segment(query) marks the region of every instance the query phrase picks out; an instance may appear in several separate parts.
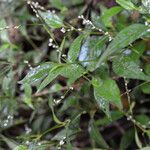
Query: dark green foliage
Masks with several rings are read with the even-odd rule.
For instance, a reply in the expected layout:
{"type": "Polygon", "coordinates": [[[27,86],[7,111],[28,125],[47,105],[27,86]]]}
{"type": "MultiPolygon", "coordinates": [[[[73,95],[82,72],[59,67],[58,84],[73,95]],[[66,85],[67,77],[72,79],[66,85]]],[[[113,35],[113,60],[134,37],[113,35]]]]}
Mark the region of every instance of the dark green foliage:
{"type": "Polygon", "coordinates": [[[149,0],[119,0],[99,1],[95,0],[91,1],[75,0],[33,0],[21,1],[13,0],[2,0],[0,3],[0,150],[45,150],[49,149],[76,150],[111,150],[116,149],[120,150],[133,149],[150,150],[150,119],[149,114],[150,92],[150,4],[149,0]]]}

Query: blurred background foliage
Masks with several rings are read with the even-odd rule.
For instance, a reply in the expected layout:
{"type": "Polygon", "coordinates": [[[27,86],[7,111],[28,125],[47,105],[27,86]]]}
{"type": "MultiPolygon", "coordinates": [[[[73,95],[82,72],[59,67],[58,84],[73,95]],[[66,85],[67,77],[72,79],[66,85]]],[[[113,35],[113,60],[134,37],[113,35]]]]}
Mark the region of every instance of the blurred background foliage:
{"type": "Polygon", "coordinates": [[[86,150],[116,149],[121,150],[132,149],[150,150],[150,112],[149,108],[150,100],[150,13],[150,2],[147,0],[115,0],[35,0],[31,1],[17,0],[1,0],[0,3],[0,150],[7,150],[11,149],[18,150],[53,150],[57,149],[72,150],[86,150]]]}

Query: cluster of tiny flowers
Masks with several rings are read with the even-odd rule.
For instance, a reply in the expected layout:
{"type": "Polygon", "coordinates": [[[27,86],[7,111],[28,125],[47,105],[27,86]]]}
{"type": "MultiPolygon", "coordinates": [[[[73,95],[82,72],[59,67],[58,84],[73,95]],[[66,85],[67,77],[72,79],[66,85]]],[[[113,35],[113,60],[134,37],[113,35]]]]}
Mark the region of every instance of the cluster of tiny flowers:
{"type": "Polygon", "coordinates": [[[150,32],[150,29],[147,29],[147,32],[150,32]]]}
{"type": "Polygon", "coordinates": [[[31,6],[32,9],[33,7],[39,9],[44,10],[46,9],[37,2],[35,2],[28,0],[27,3],[28,4],[31,6]]]}
{"type": "Polygon", "coordinates": [[[39,18],[38,12],[37,9],[44,10],[46,9],[42,6],[40,6],[38,2],[34,2],[29,0],[27,2],[28,6],[29,4],[32,9],[34,13],[35,12],[37,18],[39,18]]]}
{"type": "Polygon", "coordinates": [[[0,28],[0,31],[2,31],[6,29],[11,29],[12,28],[17,29],[21,26],[7,26],[3,28],[0,28]]]}
{"type": "Polygon", "coordinates": [[[27,134],[31,133],[32,129],[30,128],[26,125],[25,124],[25,128],[26,134],[27,134]]]}
{"type": "Polygon", "coordinates": [[[31,143],[28,141],[26,141],[25,144],[28,145],[31,143]]]}
{"type": "Polygon", "coordinates": [[[83,20],[82,23],[84,25],[91,25],[92,27],[92,29],[96,29],[96,28],[92,22],[90,20],[86,19],[85,18],[82,14],[81,16],[78,16],[78,18],[83,20]]]}
{"type": "Polygon", "coordinates": [[[66,54],[62,54],[62,58],[63,56],[64,58],[68,56],[66,54]]]}
{"type": "Polygon", "coordinates": [[[104,32],[103,30],[96,27],[90,20],[86,19],[85,18],[83,15],[79,16],[78,17],[78,18],[83,20],[82,24],[85,25],[90,25],[92,28],[93,29],[99,30],[98,31],[103,33],[103,34],[108,36],[110,42],[111,40],[112,42],[112,37],[111,36],[108,32],[104,32]]]}
{"type": "Polygon", "coordinates": [[[6,120],[4,120],[2,125],[1,126],[5,127],[12,124],[13,120],[13,116],[12,115],[8,115],[6,120]]]}
{"type": "Polygon", "coordinates": [[[63,141],[67,138],[65,137],[63,137],[62,140],[60,140],[59,144],[58,149],[61,149],[61,146],[65,144],[65,141],[63,141]]]}
{"type": "Polygon", "coordinates": [[[111,36],[108,32],[103,33],[108,36],[109,40],[109,42],[112,41],[113,38],[111,36]]]}
{"type": "MultiPolygon", "coordinates": [[[[65,97],[65,95],[62,95],[59,100],[58,98],[57,100],[55,99],[52,101],[56,104],[59,104],[65,97]]],[[[70,89],[66,92],[69,92],[69,90],[75,90],[74,89],[71,85],[71,87],[68,88],[70,89]]],[[[65,94],[66,94],[66,93],[65,92],[65,94]]]]}
{"type": "Polygon", "coordinates": [[[130,120],[134,123],[135,123],[145,129],[146,127],[146,125],[142,125],[141,123],[137,121],[131,116],[131,115],[127,117],[128,122],[130,120]]]}
{"type": "Polygon", "coordinates": [[[145,26],[149,26],[149,24],[146,20],[145,22],[145,26]]]}
{"type": "Polygon", "coordinates": [[[41,146],[42,143],[38,142],[40,143],[37,143],[38,146],[41,146]]]}
{"type": "Polygon", "coordinates": [[[63,96],[61,96],[60,99],[55,100],[57,99],[55,99],[53,100],[56,105],[60,103],[65,97],[63,96]]]}
{"type": "Polygon", "coordinates": [[[35,9],[36,7],[35,6],[35,2],[27,1],[27,4],[29,4],[33,11],[34,12],[35,12],[37,19],[39,16],[37,10],[35,9]]]}
{"type": "Polygon", "coordinates": [[[29,60],[24,60],[24,63],[28,65],[29,69],[32,70],[33,68],[29,62],[27,61],[29,60]]]}
{"type": "MultiPolygon", "coordinates": [[[[65,95],[62,95],[59,100],[58,98],[57,101],[55,98],[53,101],[55,105],[56,103],[56,105],[60,103],[65,97],[65,95]]],[[[69,86],[69,90],[67,92],[70,90],[74,90],[75,89],[71,86],[70,88],[69,86]]],[[[66,56],[67,55],[63,56],[66,57],[66,56]]]]}
{"type": "Polygon", "coordinates": [[[54,48],[56,48],[57,50],[58,46],[53,43],[53,39],[50,38],[49,41],[48,46],[54,48]]]}
{"type": "MultiPolygon", "coordinates": [[[[75,30],[75,29],[76,28],[72,27],[69,29],[65,29],[63,26],[60,31],[63,33],[69,32],[75,30]]],[[[81,32],[81,29],[80,30],[81,32]]]]}
{"type": "Polygon", "coordinates": [[[57,12],[54,10],[50,11],[50,10],[47,11],[50,13],[56,14],[55,13],[57,12]]]}

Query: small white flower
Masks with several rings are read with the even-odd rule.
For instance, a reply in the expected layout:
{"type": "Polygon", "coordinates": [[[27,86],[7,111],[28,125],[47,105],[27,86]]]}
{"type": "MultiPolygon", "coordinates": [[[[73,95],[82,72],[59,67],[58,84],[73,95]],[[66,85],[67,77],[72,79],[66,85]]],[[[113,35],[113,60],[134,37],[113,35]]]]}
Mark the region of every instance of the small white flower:
{"type": "Polygon", "coordinates": [[[61,145],[63,145],[65,143],[62,139],[59,143],[61,145]]]}
{"type": "Polygon", "coordinates": [[[51,43],[49,43],[48,46],[50,47],[54,44],[51,43]]]}
{"type": "Polygon", "coordinates": [[[80,28],[76,29],[79,31],[82,31],[82,29],[80,28]]]}
{"type": "Polygon", "coordinates": [[[67,32],[66,31],[65,28],[61,28],[60,32],[61,31],[63,33],[67,32]]]}
{"type": "Polygon", "coordinates": [[[150,29],[148,29],[147,32],[150,32],[150,29]]]}
{"type": "Polygon", "coordinates": [[[64,96],[61,96],[61,99],[64,99],[64,96]]]}
{"type": "Polygon", "coordinates": [[[73,87],[69,87],[70,90],[73,90],[75,88],[73,87]]]}
{"type": "Polygon", "coordinates": [[[148,26],[149,25],[147,21],[145,21],[145,26],[148,26]]]}
{"type": "Polygon", "coordinates": [[[66,57],[66,54],[63,54],[62,57],[66,57]]]}
{"type": "Polygon", "coordinates": [[[53,41],[53,39],[50,38],[49,41],[51,44],[53,41]]]}
{"type": "Polygon", "coordinates": [[[105,31],[105,35],[108,35],[110,33],[106,32],[105,31]]]}

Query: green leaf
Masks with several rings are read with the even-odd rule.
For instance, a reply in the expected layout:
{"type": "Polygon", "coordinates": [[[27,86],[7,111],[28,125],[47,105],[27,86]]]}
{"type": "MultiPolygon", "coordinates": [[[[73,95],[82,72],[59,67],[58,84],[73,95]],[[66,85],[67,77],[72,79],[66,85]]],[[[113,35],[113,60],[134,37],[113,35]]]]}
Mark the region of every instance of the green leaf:
{"type": "Polygon", "coordinates": [[[150,130],[147,130],[146,133],[149,139],[150,139],[150,130]]]}
{"type": "Polygon", "coordinates": [[[132,130],[130,130],[126,132],[123,136],[120,143],[120,147],[119,150],[123,150],[127,149],[130,144],[131,144],[134,139],[134,131],[132,130]]]}
{"type": "Polygon", "coordinates": [[[59,75],[60,75],[60,70],[58,70],[62,67],[64,67],[58,64],[52,68],[49,72],[48,76],[43,80],[39,87],[37,91],[38,92],[42,90],[44,88],[51,82],[59,75]]]}
{"type": "Polygon", "coordinates": [[[80,50],[82,42],[85,36],[86,35],[81,35],[77,37],[73,42],[70,47],[68,54],[68,60],[71,62],[75,62],[77,59],[79,55],[80,50]]]}
{"type": "Polygon", "coordinates": [[[31,86],[27,83],[25,83],[24,86],[25,93],[26,97],[29,97],[30,99],[32,92],[31,86]]]}
{"type": "Polygon", "coordinates": [[[116,2],[124,8],[128,10],[132,10],[137,9],[135,5],[130,1],[132,0],[116,0],[116,2]]]}
{"type": "Polygon", "coordinates": [[[70,86],[72,84],[79,78],[84,74],[86,73],[85,69],[81,66],[77,64],[67,64],[62,68],[60,76],[61,75],[65,77],[69,79],[68,80],[67,82],[70,86]]]}
{"type": "Polygon", "coordinates": [[[117,120],[121,118],[122,116],[123,118],[123,116],[122,112],[121,112],[117,110],[112,110],[110,116],[111,114],[111,120],[106,116],[105,116],[102,118],[96,121],[96,124],[99,125],[104,126],[108,125],[117,120]]]}
{"type": "Polygon", "coordinates": [[[144,70],[146,73],[146,74],[150,76],[150,64],[146,64],[144,68],[144,70]]]}
{"type": "Polygon", "coordinates": [[[60,141],[61,140],[65,137],[66,137],[66,135],[72,139],[70,140],[75,139],[75,135],[79,132],[79,129],[75,128],[73,129],[75,130],[67,129],[69,130],[63,129],[58,132],[57,133],[52,139],[52,140],[56,140],[60,141]]]}
{"type": "Polygon", "coordinates": [[[55,66],[56,66],[56,64],[51,62],[47,63],[45,63],[38,66],[29,71],[29,73],[25,76],[26,77],[22,80],[18,82],[22,84],[29,83],[31,84],[37,82],[47,76],[49,71],[55,66]]]}
{"type": "Polygon", "coordinates": [[[150,82],[146,83],[145,83],[140,86],[141,89],[143,93],[148,94],[150,94],[150,82]]]}
{"type": "Polygon", "coordinates": [[[141,115],[138,115],[135,117],[136,121],[143,125],[144,125],[148,128],[150,128],[150,123],[149,125],[150,117],[149,116],[144,114],[139,114],[141,115]]]}
{"type": "Polygon", "coordinates": [[[97,65],[98,67],[100,66],[102,62],[106,60],[108,56],[112,55],[114,53],[118,52],[122,49],[129,45],[130,44],[144,35],[147,31],[148,27],[144,26],[146,25],[138,24],[134,24],[132,25],[131,25],[127,27],[117,34],[117,35],[114,39],[109,45],[102,55],[101,56],[97,65]]]}
{"type": "Polygon", "coordinates": [[[0,52],[1,52],[9,48],[10,46],[10,44],[8,43],[4,43],[4,44],[0,46],[0,52]]]}
{"type": "Polygon", "coordinates": [[[63,104],[60,110],[59,109],[60,113],[65,112],[65,110],[69,109],[68,108],[76,106],[78,103],[77,99],[74,95],[73,97],[70,97],[66,99],[65,100],[63,103],[63,104]]]}
{"type": "Polygon", "coordinates": [[[140,58],[144,52],[145,50],[146,44],[142,41],[138,43],[132,48],[131,56],[133,60],[136,60],[140,58]]]}
{"type": "Polygon", "coordinates": [[[135,79],[146,80],[150,80],[150,77],[144,74],[142,70],[139,66],[131,57],[127,56],[122,56],[118,58],[116,58],[113,62],[113,69],[116,74],[122,77],[135,79]]]}
{"type": "Polygon", "coordinates": [[[32,101],[32,89],[30,85],[31,84],[26,83],[22,86],[24,86],[25,96],[24,101],[27,105],[33,109],[34,109],[34,107],[32,101]]]}
{"type": "Polygon", "coordinates": [[[80,66],[76,64],[59,64],[57,65],[53,68],[50,70],[49,74],[43,81],[38,89],[38,92],[42,90],[45,87],[51,82],[58,76],[61,75],[67,78],[68,78],[68,84],[71,84],[76,80],[83,75],[85,71],[84,68],[83,68],[80,66]]]}
{"type": "MultiPolygon", "coordinates": [[[[95,27],[100,28],[98,29],[106,30],[106,28],[102,20],[102,18],[99,14],[98,16],[97,13],[93,12],[91,12],[91,20],[95,27]]],[[[103,12],[102,9],[101,11],[103,12]]]]}
{"type": "Polygon", "coordinates": [[[114,104],[120,108],[122,108],[122,106],[120,96],[120,92],[118,87],[114,80],[108,78],[103,80],[99,78],[93,78],[92,82],[94,89],[94,95],[97,102],[101,109],[105,112],[108,117],[110,117],[109,108],[109,102],[113,104],[114,104]]]}
{"type": "Polygon", "coordinates": [[[47,24],[49,26],[52,28],[59,28],[63,26],[64,26],[62,19],[58,17],[55,13],[49,12],[45,12],[39,11],[39,13],[44,20],[47,24]]]}
{"type": "Polygon", "coordinates": [[[104,148],[109,149],[109,147],[107,143],[106,143],[99,130],[97,126],[96,125],[95,121],[92,119],[91,120],[89,126],[89,131],[91,139],[97,143],[100,147],[100,148],[104,148]]]}
{"type": "Polygon", "coordinates": [[[61,62],[61,58],[65,44],[66,38],[65,36],[62,41],[59,49],[59,53],[58,57],[60,64],[61,62]]]}
{"type": "Polygon", "coordinates": [[[23,145],[20,145],[15,148],[12,150],[28,150],[28,147],[23,145]]]}
{"type": "Polygon", "coordinates": [[[101,17],[102,17],[102,20],[105,25],[105,26],[110,27],[112,26],[111,18],[117,14],[122,10],[122,8],[118,6],[114,6],[116,7],[113,7],[105,11],[104,12],[101,17]]]}
{"type": "Polygon", "coordinates": [[[69,150],[73,150],[73,147],[70,142],[67,142],[67,144],[66,149],[69,150]]]}
{"type": "Polygon", "coordinates": [[[79,56],[79,61],[81,61],[81,64],[85,67],[87,67],[87,70],[92,71],[94,71],[96,68],[96,66],[98,58],[103,50],[104,50],[106,46],[105,43],[107,39],[107,36],[97,37],[99,36],[89,36],[86,40],[81,47],[81,50],[79,56]]]}
{"type": "Polygon", "coordinates": [[[61,0],[50,0],[51,3],[53,7],[54,7],[62,11],[66,11],[67,9],[63,4],[61,0]]]}

